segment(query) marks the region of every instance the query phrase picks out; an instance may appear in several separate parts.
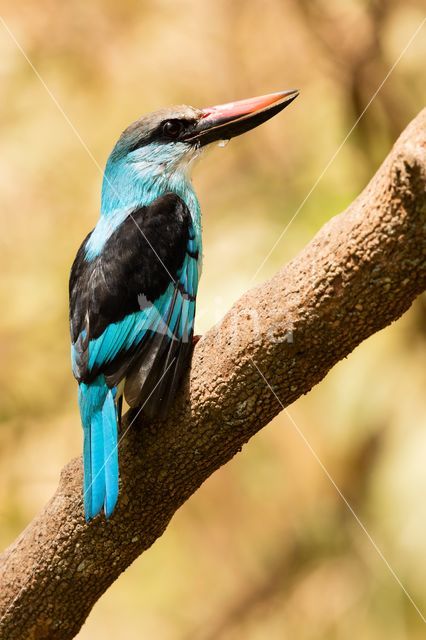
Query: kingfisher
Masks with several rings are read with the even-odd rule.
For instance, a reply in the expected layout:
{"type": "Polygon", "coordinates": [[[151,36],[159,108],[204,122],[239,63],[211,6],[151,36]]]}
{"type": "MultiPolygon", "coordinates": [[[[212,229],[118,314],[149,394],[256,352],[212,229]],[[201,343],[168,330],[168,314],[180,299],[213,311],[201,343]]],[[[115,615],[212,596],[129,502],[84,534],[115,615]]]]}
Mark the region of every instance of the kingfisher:
{"type": "Polygon", "coordinates": [[[129,406],[143,412],[145,419],[152,419],[166,414],[191,359],[197,291],[202,267],[201,208],[191,183],[190,172],[194,161],[208,144],[228,140],[254,128],[281,111],[297,97],[298,90],[288,90],[202,109],[184,105],[160,110],[140,118],[123,132],[108,158],[103,177],[100,218],[79,248],[71,270],[69,286],[72,371],[78,383],[78,397],[83,433],[83,497],[85,517],[87,522],[103,511],[106,518],[110,517],[117,503],[119,492],[118,435],[121,418],[123,396],[129,406]]]}

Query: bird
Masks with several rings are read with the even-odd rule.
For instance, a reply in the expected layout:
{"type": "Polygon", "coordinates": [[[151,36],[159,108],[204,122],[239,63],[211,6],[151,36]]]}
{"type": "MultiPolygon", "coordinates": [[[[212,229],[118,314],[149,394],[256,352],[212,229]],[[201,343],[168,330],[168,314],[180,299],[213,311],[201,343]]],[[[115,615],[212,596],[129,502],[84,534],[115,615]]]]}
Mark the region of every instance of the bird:
{"type": "Polygon", "coordinates": [[[83,499],[85,520],[90,521],[103,511],[107,520],[113,514],[119,495],[118,435],[121,421],[123,395],[129,407],[143,411],[144,418],[151,419],[166,415],[190,362],[193,348],[196,299],[202,266],[201,209],[191,181],[191,171],[194,161],[208,145],[231,139],[256,127],[284,109],[298,96],[298,90],[287,90],[201,109],[185,105],[162,109],[142,117],[125,129],[116,143],[107,161],[103,177],[99,221],[80,246],[71,269],[69,287],[71,350],[72,371],[78,383],[78,400],[83,431],[83,499]]]}

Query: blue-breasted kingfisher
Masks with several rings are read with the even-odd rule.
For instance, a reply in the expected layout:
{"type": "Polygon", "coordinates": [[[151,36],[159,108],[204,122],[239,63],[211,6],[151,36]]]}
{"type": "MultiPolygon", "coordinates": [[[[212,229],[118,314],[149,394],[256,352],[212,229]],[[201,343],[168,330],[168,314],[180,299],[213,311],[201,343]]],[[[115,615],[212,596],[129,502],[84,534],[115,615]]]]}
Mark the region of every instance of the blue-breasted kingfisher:
{"type": "Polygon", "coordinates": [[[104,173],[99,221],[82,243],[72,267],[69,286],[73,373],[79,384],[79,403],[83,432],[83,491],[85,518],[89,521],[103,510],[108,519],[117,504],[119,489],[118,438],[123,394],[130,408],[140,408],[148,420],[166,413],[191,359],[197,290],[201,273],[202,244],[200,207],[191,183],[190,168],[206,145],[235,137],[261,124],[289,105],[299,95],[295,89],[202,109],[184,106],[163,109],[140,118],[124,131],[109,156],[104,173]]]}

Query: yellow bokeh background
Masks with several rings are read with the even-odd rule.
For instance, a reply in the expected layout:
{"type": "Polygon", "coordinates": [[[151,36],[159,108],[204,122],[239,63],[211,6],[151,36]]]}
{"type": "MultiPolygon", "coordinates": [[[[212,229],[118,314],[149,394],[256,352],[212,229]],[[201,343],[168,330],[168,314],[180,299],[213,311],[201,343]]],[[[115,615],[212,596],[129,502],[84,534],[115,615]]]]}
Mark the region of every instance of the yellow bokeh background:
{"type": "MultiPolygon", "coordinates": [[[[367,183],[403,128],[425,104],[426,24],[409,43],[425,16],[421,1],[219,0],[213,2],[158,0],[91,1],[3,0],[0,25],[0,359],[0,544],[5,548],[42,507],[56,487],[61,467],[81,450],[81,431],[69,356],[67,281],[73,256],[98,217],[101,172],[109,152],[122,129],[145,112],[180,102],[201,107],[287,88],[298,88],[302,94],[286,111],[258,129],[208,152],[195,169],[194,182],[203,210],[204,270],[199,294],[197,332],[205,333],[252,284],[262,282],[296,254],[329,218],[345,208],[367,183]],[[383,85],[332,162],[328,163],[383,81],[383,85]]],[[[425,637],[424,622],[397,580],[402,584],[424,616],[426,609],[426,300],[420,297],[402,319],[365,342],[289,410],[309,446],[284,414],[255,437],[232,462],[214,474],[176,515],[162,538],[125,572],[96,606],[78,636],[79,640],[114,638],[167,640],[360,639],[415,640],[425,637]],[[328,476],[348,500],[360,522],[352,514],[328,476]]]]}

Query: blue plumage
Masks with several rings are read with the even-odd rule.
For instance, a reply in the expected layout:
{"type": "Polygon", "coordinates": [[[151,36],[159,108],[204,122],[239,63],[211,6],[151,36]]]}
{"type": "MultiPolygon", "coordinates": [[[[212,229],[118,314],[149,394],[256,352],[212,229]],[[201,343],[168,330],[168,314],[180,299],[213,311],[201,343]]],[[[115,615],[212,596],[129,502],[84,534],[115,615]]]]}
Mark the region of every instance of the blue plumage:
{"type": "Polygon", "coordinates": [[[83,427],[84,501],[86,518],[91,519],[103,509],[107,517],[112,513],[118,497],[118,445],[119,404],[122,390],[131,406],[145,405],[146,415],[154,415],[167,408],[188,362],[193,331],[201,252],[200,209],[181,156],[196,156],[196,151],[183,144],[168,145],[151,143],[133,148],[133,135],[125,132],[108,160],[103,184],[101,214],[98,224],[82,245],[73,267],[70,283],[72,354],[73,372],[79,382],[79,401],[83,427]]]}
{"type": "Polygon", "coordinates": [[[83,495],[86,518],[91,519],[104,507],[107,517],[113,512],[118,496],[118,459],[117,436],[117,418],[114,400],[115,389],[110,389],[106,383],[104,376],[100,375],[89,385],[80,382],[79,389],[79,403],[84,435],[83,456],[84,470],[83,495]]]}
{"type": "MultiPolygon", "coordinates": [[[[109,390],[102,409],[103,437],[103,454],[105,474],[105,492],[104,507],[106,518],[111,515],[115,507],[118,497],[119,481],[118,449],[117,412],[114,400],[116,389],[109,390]]],[[[96,511],[92,514],[97,515],[96,511]]]]}
{"type": "Polygon", "coordinates": [[[103,510],[107,518],[113,513],[119,494],[118,438],[123,394],[130,407],[138,407],[148,419],[167,411],[190,360],[198,285],[201,272],[201,219],[200,208],[189,178],[189,170],[203,146],[219,139],[226,139],[247,131],[277,113],[295,98],[298,92],[291,91],[201,110],[186,106],[156,112],[137,121],[124,131],[108,159],[103,182],[100,220],[79,249],[70,275],[70,313],[72,370],[79,384],[79,404],[83,428],[84,506],[86,519],[90,520],[103,510]]]}

